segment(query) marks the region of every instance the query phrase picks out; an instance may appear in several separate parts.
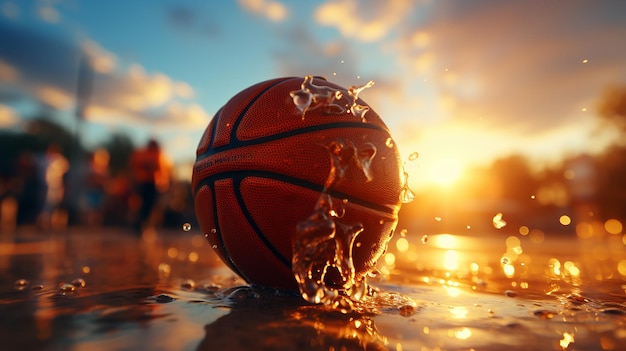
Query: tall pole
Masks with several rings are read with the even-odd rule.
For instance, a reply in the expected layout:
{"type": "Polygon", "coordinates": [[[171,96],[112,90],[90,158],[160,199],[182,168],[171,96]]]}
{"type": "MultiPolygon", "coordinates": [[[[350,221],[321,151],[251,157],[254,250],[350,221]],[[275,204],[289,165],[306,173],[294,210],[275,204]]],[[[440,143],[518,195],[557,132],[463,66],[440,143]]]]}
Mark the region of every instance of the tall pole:
{"type": "Polygon", "coordinates": [[[79,204],[81,192],[85,190],[82,188],[83,179],[80,178],[85,174],[85,161],[82,152],[82,126],[86,116],[85,114],[92,91],[93,81],[93,73],[88,58],[81,52],[79,60],[76,94],[75,117],[75,124],[74,135],[70,157],[70,167],[68,175],[66,203],[70,222],[80,222],[80,211],[79,204]]]}

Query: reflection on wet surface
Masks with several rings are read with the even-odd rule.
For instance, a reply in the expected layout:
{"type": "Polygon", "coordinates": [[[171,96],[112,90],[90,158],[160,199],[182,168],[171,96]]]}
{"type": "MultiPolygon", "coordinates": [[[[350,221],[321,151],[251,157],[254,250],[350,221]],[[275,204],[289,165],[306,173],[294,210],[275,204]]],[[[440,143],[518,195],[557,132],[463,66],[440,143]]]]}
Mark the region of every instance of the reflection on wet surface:
{"type": "Polygon", "coordinates": [[[0,338],[7,349],[65,350],[70,349],[108,350],[116,349],[235,350],[281,350],[290,349],[325,350],[356,349],[379,350],[622,350],[626,349],[626,249],[623,234],[609,234],[582,238],[544,234],[540,240],[529,235],[475,234],[430,234],[425,241],[422,234],[401,231],[392,238],[388,252],[379,263],[380,274],[369,281],[379,290],[379,298],[366,313],[341,313],[324,307],[306,304],[298,295],[246,286],[224,267],[194,227],[187,230],[147,232],[141,239],[128,230],[72,228],[65,232],[43,232],[22,228],[13,233],[2,233],[0,244],[0,338]],[[401,302],[408,298],[416,302],[415,307],[401,302]]]}

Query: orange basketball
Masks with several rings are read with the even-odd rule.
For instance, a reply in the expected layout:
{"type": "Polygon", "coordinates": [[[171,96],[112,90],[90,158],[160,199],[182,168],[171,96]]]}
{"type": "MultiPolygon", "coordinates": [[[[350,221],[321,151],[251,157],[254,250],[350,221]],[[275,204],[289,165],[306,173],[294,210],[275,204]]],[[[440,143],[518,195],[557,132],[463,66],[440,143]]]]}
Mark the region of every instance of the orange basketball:
{"type": "MultiPolygon", "coordinates": [[[[326,145],[335,140],[350,140],[356,147],[366,143],[372,143],[377,150],[370,167],[371,181],[358,169],[348,168],[343,180],[330,190],[331,198],[345,204],[345,215],[338,220],[349,225],[360,223],[365,229],[357,236],[353,249],[353,258],[356,274],[361,276],[371,269],[384,252],[389,237],[395,230],[400,203],[399,195],[403,184],[401,163],[397,149],[391,140],[389,130],[377,114],[371,109],[367,112],[365,122],[349,113],[331,114],[323,109],[307,111],[304,120],[289,93],[299,89],[303,79],[293,77],[268,80],[249,87],[231,98],[216,114],[205,131],[199,143],[192,181],[197,219],[209,242],[227,266],[249,283],[296,290],[297,285],[291,269],[292,243],[297,224],[311,215],[328,177],[331,165],[326,145]]],[[[315,78],[315,85],[344,89],[321,78],[315,78]]],[[[357,103],[367,106],[360,98],[357,103]]]]}

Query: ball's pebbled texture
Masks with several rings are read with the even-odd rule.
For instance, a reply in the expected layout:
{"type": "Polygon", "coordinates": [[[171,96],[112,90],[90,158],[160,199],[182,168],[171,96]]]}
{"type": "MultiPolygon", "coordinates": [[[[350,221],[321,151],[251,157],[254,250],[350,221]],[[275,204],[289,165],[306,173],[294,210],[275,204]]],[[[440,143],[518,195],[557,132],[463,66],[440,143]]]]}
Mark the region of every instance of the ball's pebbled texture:
{"type": "MultiPolygon", "coordinates": [[[[349,113],[329,114],[322,108],[307,111],[303,120],[289,93],[299,89],[303,79],[292,77],[264,81],[242,91],[229,100],[216,114],[205,131],[198,145],[192,180],[196,217],[209,242],[227,266],[249,283],[296,290],[297,286],[291,267],[292,242],[298,222],[305,220],[313,211],[328,176],[331,164],[326,145],[333,140],[349,140],[357,147],[366,143],[374,144],[377,151],[370,168],[372,178],[370,182],[358,167],[349,167],[343,180],[329,191],[335,202],[345,202],[345,215],[338,220],[349,225],[361,223],[365,229],[357,236],[353,249],[353,259],[357,277],[369,271],[384,252],[388,238],[394,231],[400,206],[399,196],[403,183],[400,157],[386,126],[377,114],[371,109],[366,113],[366,123],[349,113]]],[[[315,78],[315,85],[344,89],[320,78],[315,78]]],[[[359,99],[358,104],[367,105],[359,99]]]]}

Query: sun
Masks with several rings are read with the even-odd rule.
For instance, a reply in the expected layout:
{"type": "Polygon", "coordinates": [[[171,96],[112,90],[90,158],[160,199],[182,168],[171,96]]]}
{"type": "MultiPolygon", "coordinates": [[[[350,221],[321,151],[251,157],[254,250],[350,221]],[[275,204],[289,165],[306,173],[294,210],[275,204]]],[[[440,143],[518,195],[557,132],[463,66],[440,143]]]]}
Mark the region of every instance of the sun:
{"type": "Polygon", "coordinates": [[[462,173],[462,167],[461,163],[457,160],[450,158],[440,159],[434,163],[429,175],[430,181],[438,185],[443,186],[451,186],[461,177],[462,173]]]}

